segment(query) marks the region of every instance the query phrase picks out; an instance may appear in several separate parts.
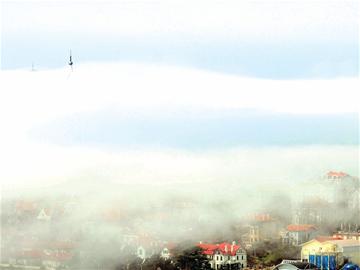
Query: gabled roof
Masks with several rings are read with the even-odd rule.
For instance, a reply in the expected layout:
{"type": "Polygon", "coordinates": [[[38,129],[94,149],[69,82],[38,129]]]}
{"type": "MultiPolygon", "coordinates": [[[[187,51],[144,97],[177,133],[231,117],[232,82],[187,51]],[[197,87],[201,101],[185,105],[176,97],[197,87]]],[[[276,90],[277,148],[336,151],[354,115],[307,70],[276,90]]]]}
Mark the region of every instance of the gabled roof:
{"type": "Polygon", "coordinates": [[[287,226],[287,231],[294,232],[308,231],[312,230],[316,230],[316,229],[315,225],[307,224],[291,224],[287,226]]]}
{"type": "Polygon", "coordinates": [[[339,236],[318,236],[314,239],[320,242],[323,242],[331,240],[342,240],[343,238],[339,236]]]}
{"type": "Polygon", "coordinates": [[[326,242],[331,242],[336,244],[339,240],[340,241],[344,239],[340,237],[324,236],[319,236],[302,244],[300,245],[303,246],[304,246],[312,242],[317,242],[321,243],[326,242]]]}
{"type": "Polygon", "coordinates": [[[216,251],[218,251],[223,255],[229,255],[233,256],[237,254],[235,253],[242,247],[239,245],[233,245],[229,243],[225,242],[218,244],[198,244],[198,248],[199,247],[203,250],[203,254],[207,255],[211,255],[215,254],[216,251]]]}
{"type": "Polygon", "coordinates": [[[330,177],[336,177],[340,178],[345,177],[350,175],[346,174],[348,173],[340,172],[331,171],[327,173],[327,176],[330,177]]]}

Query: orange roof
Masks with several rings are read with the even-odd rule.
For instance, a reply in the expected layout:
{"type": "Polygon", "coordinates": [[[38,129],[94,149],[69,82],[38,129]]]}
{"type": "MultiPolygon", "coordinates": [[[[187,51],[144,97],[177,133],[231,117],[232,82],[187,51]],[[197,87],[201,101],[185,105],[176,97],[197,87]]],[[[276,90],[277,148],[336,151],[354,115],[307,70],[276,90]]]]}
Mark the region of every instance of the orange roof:
{"type": "Polygon", "coordinates": [[[266,213],[268,214],[256,214],[254,217],[255,220],[258,221],[270,221],[272,220],[272,216],[271,218],[270,214],[266,213]]]}
{"type": "Polygon", "coordinates": [[[319,236],[314,239],[320,242],[323,242],[331,240],[342,240],[343,238],[339,236],[319,236]]]}
{"type": "Polygon", "coordinates": [[[16,210],[21,211],[32,211],[36,210],[36,203],[29,201],[22,200],[17,202],[16,203],[16,210]]]}
{"type": "Polygon", "coordinates": [[[316,230],[316,227],[314,225],[306,224],[291,224],[287,226],[287,231],[291,231],[296,232],[303,231],[316,230]]]}
{"type": "Polygon", "coordinates": [[[330,177],[339,177],[339,178],[348,176],[348,174],[343,172],[337,172],[331,171],[327,173],[327,176],[330,177]]]}

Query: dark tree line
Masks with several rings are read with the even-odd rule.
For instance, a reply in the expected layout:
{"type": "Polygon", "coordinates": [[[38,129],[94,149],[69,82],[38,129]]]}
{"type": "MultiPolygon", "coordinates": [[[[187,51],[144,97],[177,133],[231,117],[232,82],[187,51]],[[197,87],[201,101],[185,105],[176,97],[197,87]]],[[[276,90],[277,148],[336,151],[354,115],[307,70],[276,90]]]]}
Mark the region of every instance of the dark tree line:
{"type": "Polygon", "coordinates": [[[162,258],[158,255],[155,255],[145,260],[141,260],[135,256],[131,256],[124,260],[115,267],[115,270],[209,270],[211,269],[210,265],[206,256],[202,254],[201,249],[195,247],[182,250],[175,250],[171,259],[166,260],[162,258]]]}

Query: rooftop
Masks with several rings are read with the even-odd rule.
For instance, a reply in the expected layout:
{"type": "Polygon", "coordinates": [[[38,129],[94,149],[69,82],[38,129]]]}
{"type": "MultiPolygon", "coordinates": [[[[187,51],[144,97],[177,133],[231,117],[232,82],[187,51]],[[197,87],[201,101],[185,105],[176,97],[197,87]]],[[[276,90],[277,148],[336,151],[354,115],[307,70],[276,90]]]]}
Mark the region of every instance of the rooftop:
{"type": "Polygon", "coordinates": [[[291,224],[287,226],[287,231],[297,232],[304,231],[316,230],[316,229],[315,225],[309,224],[291,224]]]}

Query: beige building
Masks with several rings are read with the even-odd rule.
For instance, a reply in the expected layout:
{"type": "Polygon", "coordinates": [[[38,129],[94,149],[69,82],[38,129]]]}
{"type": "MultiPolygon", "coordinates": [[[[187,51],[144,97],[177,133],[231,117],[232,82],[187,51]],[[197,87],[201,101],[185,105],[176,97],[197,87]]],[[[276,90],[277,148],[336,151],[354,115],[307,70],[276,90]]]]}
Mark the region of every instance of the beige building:
{"type": "Polygon", "coordinates": [[[328,270],[334,270],[346,262],[351,262],[356,264],[360,264],[360,241],[352,239],[340,240],[331,240],[331,238],[326,239],[321,239],[323,240],[314,239],[305,243],[300,246],[302,246],[301,253],[301,257],[302,261],[309,262],[315,264],[319,269],[328,270]]]}

